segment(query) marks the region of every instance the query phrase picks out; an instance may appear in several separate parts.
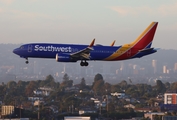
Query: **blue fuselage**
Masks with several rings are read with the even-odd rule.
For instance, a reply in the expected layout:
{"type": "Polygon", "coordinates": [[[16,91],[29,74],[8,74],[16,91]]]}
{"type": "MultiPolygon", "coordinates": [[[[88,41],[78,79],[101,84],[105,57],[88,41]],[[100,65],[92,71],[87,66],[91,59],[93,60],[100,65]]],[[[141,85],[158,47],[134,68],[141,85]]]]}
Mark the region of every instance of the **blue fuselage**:
{"type": "MultiPolygon", "coordinates": [[[[23,45],[20,47],[14,50],[13,52],[21,57],[26,58],[32,57],[33,58],[56,58],[56,54],[61,54],[70,55],[70,54],[78,52],[88,47],[87,45],[82,45],[64,44],[54,44],[40,43],[37,43],[33,44],[27,44],[23,45]]],[[[113,47],[109,46],[102,46],[98,45],[100,46],[92,46],[93,50],[91,50],[89,56],[90,54],[90,59],[87,60],[105,60],[110,57],[110,56],[114,54],[116,55],[116,51],[117,51],[123,46],[117,46],[113,47]]],[[[157,51],[154,51],[156,50],[147,52],[141,53],[143,52],[137,52],[137,50],[135,48],[128,51],[122,51],[124,55],[123,59],[129,59],[139,57],[141,57],[145,55],[151,54],[157,51]]],[[[121,53],[117,53],[118,57],[120,56],[120,60],[122,60],[120,55],[119,54],[121,53]]],[[[83,58],[77,58],[77,60],[81,60],[83,58]]],[[[116,60],[118,59],[110,59],[110,61],[116,60]]]]}

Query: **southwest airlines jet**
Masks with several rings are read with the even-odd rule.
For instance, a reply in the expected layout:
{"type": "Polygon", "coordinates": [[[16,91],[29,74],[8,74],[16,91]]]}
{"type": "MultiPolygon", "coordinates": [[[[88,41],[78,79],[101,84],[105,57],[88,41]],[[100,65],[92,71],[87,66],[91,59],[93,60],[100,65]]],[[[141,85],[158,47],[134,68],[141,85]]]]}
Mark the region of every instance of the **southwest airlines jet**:
{"type": "Polygon", "coordinates": [[[56,59],[57,62],[77,62],[78,60],[82,61],[80,63],[81,66],[88,66],[88,62],[86,62],[91,60],[108,61],[114,61],[130,59],[136,58],[140,58],[147,55],[157,52],[157,49],[151,47],[151,46],[154,36],[158,23],[159,22],[152,22],[136,40],[128,44],[126,44],[119,46],[114,46],[115,40],[110,46],[94,45],[95,40],[94,38],[90,45],[66,44],[57,44],[41,43],[37,43],[25,44],[13,50],[13,52],[21,57],[26,59],[26,63],[28,64],[28,58],[52,58],[56,59]]]}

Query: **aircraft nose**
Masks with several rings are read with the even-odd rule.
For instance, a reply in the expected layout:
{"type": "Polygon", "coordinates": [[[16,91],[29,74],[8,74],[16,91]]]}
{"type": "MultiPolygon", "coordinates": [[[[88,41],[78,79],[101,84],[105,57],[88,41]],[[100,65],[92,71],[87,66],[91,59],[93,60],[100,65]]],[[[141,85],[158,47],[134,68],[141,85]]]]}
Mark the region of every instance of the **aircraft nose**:
{"type": "Polygon", "coordinates": [[[13,54],[14,53],[18,55],[18,48],[17,48],[13,50],[13,54]]]}

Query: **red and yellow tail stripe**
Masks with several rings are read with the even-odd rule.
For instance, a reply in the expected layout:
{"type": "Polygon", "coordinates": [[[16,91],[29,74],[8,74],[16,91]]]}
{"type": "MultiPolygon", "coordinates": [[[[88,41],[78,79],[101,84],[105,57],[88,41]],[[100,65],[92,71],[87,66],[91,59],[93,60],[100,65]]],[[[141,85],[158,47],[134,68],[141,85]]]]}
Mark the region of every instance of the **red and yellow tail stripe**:
{"type": "Polygon", "coordinates": [[[141,50],[145,48],[150,44],[151,44],[152,41],[158,24],[158,22],[152,22],[143,32],[136,40],[129,44],[122,45],[120,48],[104,60],[119,60],[126,59],[130,58],[135,55],[140,51],[138,50],[141,50]]]}

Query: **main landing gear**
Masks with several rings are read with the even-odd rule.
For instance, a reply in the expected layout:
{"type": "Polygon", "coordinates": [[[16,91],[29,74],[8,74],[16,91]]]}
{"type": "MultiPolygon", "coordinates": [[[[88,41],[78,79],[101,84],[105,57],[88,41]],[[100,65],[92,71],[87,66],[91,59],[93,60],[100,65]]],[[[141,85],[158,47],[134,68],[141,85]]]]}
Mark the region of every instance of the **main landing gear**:
{"type": "Polygon", "coordinates": [[[88,66],[90,64],[86,61],[83,61],[85,62],[81,61],[80,64],[82,66],[88,66]]]}
{"type": "Polygon", "coordinates": [[[29,63],[28,58],[26,58],[26,62],[24,63],[28,64],[29,63]]]}

